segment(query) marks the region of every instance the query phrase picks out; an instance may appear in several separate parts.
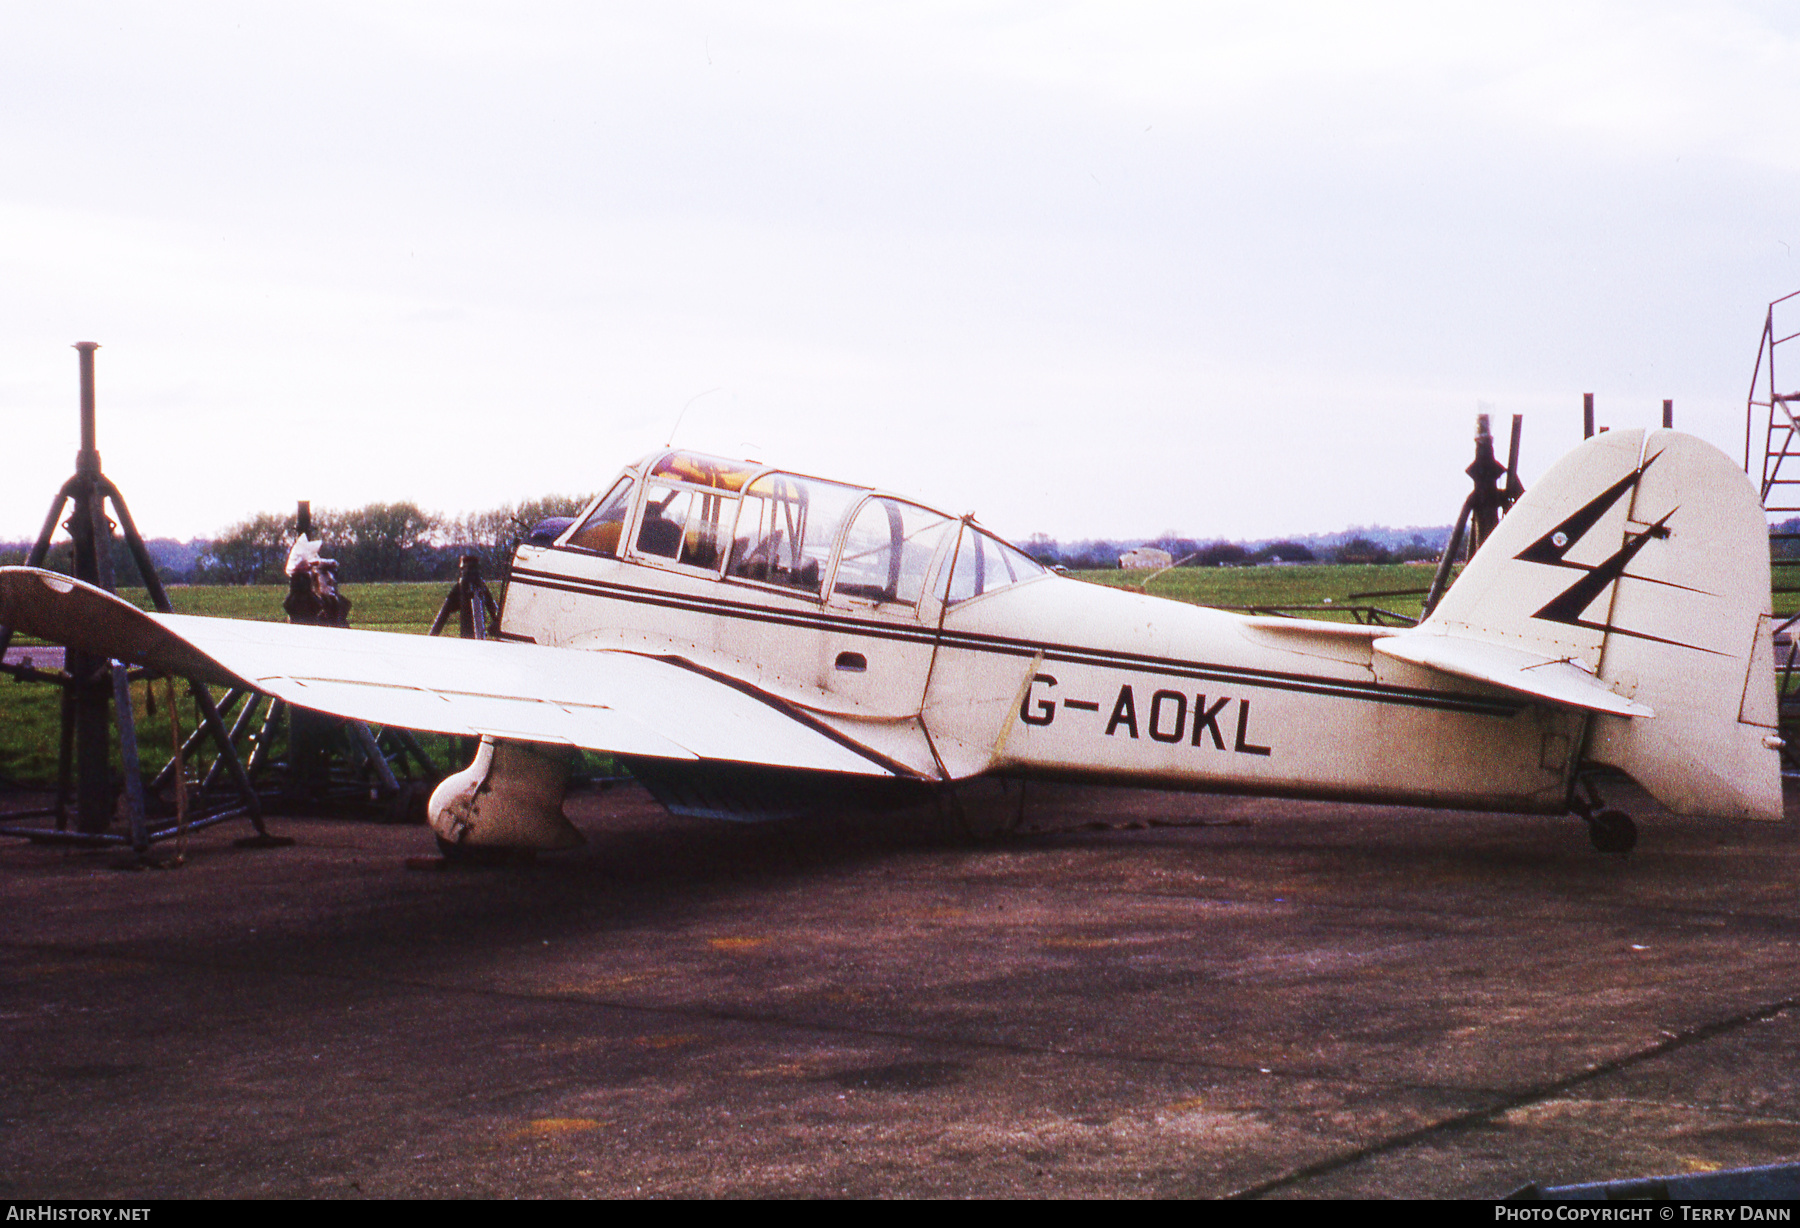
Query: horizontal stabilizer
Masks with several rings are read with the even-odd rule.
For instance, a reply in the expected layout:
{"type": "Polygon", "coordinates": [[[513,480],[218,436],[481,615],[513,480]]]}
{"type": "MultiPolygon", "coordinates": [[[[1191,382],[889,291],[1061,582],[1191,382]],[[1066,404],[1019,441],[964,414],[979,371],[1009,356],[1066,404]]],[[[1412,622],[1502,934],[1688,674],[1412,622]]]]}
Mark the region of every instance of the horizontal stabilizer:
{"type": "Polygon", "coordinates": [[[632,654],[144,612],[98,588],[38,568],[0,567],[0,625],[88,652],[215,684],[250,687],[306,708],[379,724],[459,735],[563,745],[645,758],[722,761],[880,777],[896,774],[896,766],[769,695],[677,660],[632,654]]]}
{"type": "Polygon", "coordinates": [[[1626,717],[1654,717],[1653,709],[1622,696],[1568,658],[1551,658],[1491,641],[1438,634],[1412,633],[1376,639],[1372,645],[1375,652],[1465,679],[1492,684],[1556,705],[1626,717]]]}

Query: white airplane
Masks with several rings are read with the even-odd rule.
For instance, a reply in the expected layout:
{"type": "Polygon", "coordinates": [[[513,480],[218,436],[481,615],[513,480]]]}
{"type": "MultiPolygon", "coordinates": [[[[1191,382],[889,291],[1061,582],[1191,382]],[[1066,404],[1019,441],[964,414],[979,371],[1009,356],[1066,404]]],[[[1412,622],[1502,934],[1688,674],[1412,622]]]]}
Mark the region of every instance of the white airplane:
{"type": "Polygon", "coordinates": [[[997,795],[1013,806],[1032,779],[1583,816],[1598,847],[1624,852],[1636,841],[1632,820],[1599,804],[1583,774],[1600,765],[1622,770],[1676,814],[1778,820],[1782,813],[1765,516],[1750,480],[1711,445],[1672,431],[1613,431],[1579,445],[1515,505],[1428,619],[1412,629],[1235,615],[1059,577],[974,523],[880,491],[683,451],[659,452],[629,467],[583,515],[522,543],[515,556],[496,639],[470,641],[142,612],[105,592],[44,570],[0,568],[0,623],[90,652],[364,721],[482,738],[474,763],[433,793],[429,821],[446,850],[569,847],[582,840],[560,809],[570,747],[613,753],[672,811],[728,818],[766,818],[850,803],[997,795]]]}

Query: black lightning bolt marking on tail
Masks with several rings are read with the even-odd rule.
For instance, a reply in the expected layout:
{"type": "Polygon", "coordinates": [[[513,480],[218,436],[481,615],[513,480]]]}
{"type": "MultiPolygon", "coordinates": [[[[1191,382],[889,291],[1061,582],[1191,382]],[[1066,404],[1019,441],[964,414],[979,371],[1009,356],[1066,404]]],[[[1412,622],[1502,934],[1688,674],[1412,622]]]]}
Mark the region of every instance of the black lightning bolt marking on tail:
{"type": "Polygon", "coordinates": [[[1538,610],[1532,618],[1686,648],[1715,655],[1727,655],[1696,645],[1633,631],[1580,617],[1608,586],[1621,579],[1630,579],[1695,592],[1704,591],[1647,577],[1625,575],[1626,566],[1651,541],[1669,537],[1667,524],[1680,508],[1673,508],[1639,534],[1629,534],[1624,546],[1596,566],[1569,561],[1566,556],[1618,501],[1638,484],[1646,470],[1661,454],[1657,453],[1563,520],[1549,532],[1515,556],[1517,560],[1585,572],[1581,578],[1538,610]]]}
{"type": "Polygon", "coordinates": [[[1532,617],[1570,625],[1611,631],[1611,626],[1582,621],[1580,615],[1605,588],[1619,578],[1630,561],[1648,542],[1664,534],[1658,533],[1674,513],[1673,509],[1653,525],[1649,531],[1636,535],[1619,550],[1598,566],[1587,570],[1583,577],[1536,612],[1532,617]]]}
{"type": "MultiPolygon", "coordinates": [[[[1660,452],[1649,457],[1640,465],[1561,522],[1514,557],[1521,561],[1590,572],[1597,570],[1590,565],[1569,561],[1566,556],[1625,493],[1633,489],[1647,470],[1661,456],[1660,452]]],[[[1705,591],[1667,581],[1636,576],[1626,578],[1692,592],[1705,591]]],[[[1661,521],[1646,532],[1649,536],[1665,537],[1669,534],[1661,521]]],[[[1608,559],[1600,568],[1609,567],[1614,560],[1608,559]]],[[[1603,584],[1592,590],[1596,595],[1603,584]]],[[[1568,621],[1552,617],[1550,621],[1568,621]]],[[[1635,554],[1637,547],[1633,546],[1630,553],[1635,554]]],[[[1541,613],[1536,617],[1550,617],[1541,613]]]]}
{"type": "Polygon", "coordinates": [[[1658,453],[1647,459],[1638,467],[1568,517],[1515,557],[1521,561],[1587,570],[1583,565],[1566,561],[1566,555],[1625,493],[1636,486],[1644,473],[1662,453],[1658,453]]]}

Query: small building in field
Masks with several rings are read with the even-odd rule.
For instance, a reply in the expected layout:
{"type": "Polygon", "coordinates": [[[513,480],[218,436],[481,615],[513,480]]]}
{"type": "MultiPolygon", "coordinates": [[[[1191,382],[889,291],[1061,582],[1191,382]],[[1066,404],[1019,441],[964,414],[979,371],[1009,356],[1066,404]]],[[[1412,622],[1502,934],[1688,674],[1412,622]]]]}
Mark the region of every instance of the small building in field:
{"type": "Polygon", "coordinates": [[[1144,546],[1132,550],[1119,557],[1119,568],[1124,569],[1153,569],[1170,567],[1174,561],[1173,556],[1168,552],[1154,547],[1144,546]]]}

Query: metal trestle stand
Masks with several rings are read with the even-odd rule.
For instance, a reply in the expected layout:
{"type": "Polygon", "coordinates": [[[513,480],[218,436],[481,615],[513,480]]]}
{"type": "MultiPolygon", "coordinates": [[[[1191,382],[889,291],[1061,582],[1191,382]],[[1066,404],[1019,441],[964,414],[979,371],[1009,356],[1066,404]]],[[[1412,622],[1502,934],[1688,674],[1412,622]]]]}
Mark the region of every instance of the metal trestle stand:
{"type": "MultiPolygon", "coordinates": [[[[187,819],[179,750],[146,791],[129,681],[146,673],[70,648],[60,673],[25,664],[0,666],[19,680],[48,682],[62,688],[58,780],[53,808],[13,815],[17,818],[55,815],[54,830],[5,825],[0,832],[41,842],[129,846],[140,865],[148,860],[153,843],[241,815],[253,825],[256,835],[236,842],[245,846],[291,845],[292,839],[271,836],[264,825],[261,803],[213,699],[204,684],[187,682],[200,722],[181,750],[191,754],[208,737],[218,751],[208,779],[223,769],[235,786],[236,797],[222,809],[187,819]],[[128,833],[112,832],[117,807],[110,751],[110,727],[117,725],[128,833]],[[175,822],[165,822],[157,790],[172,785],[177,794],[175,822]],[[70,794],[74,800],[74,831],[68,828],[70,794]]],[[[111,592],[115,589],[113,555],[115,526],[121,533],[156,611],[172,613],[172,606],[119,489],[103,474],[95,440],[94,341],[75,345],[79,353],[81,445],[74,475],[59,489],[26,564],[42,567],[66,507],[73,510],[66,524],[73,541],[73,577],[111,592]],[[117,522],[106,515],[109,501],[117,522]]],[[[12,629],[0,625],[0,655],[12,638],[12,629]]],[[[232,707],[240,696],[234,691],[226,702],[232,707]]]]}

